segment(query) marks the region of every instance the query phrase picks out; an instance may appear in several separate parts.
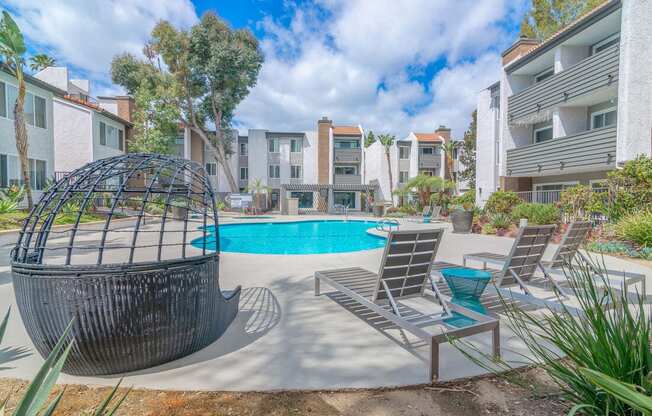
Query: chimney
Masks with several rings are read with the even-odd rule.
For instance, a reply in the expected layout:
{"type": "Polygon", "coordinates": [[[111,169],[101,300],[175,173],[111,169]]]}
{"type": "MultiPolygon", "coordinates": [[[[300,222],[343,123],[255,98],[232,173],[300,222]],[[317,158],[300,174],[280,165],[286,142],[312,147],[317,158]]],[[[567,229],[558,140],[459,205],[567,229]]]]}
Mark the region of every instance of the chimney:
{"type": "Polygon", "coordinates": [[[524,55],[535,47],[540,43],[538,40],[526,37],[521,35],[517,41],[509,48],[503,52],[502,57],[503,66],[506,66],[510,63],[514,61],[524,55]]]}
{"type": "Polygon", "coordinates": [[[451,129],[446,127],[445,125],[440,125],[435,131],[435,133],[441,136],[444,140],[446,142],[450,141],[451,137],[451,129]]]}
{"type": "Polygon", "coordinates": [[[135,108],[135,100],[130,96],[116,96],[115,99],[117,106],[117,115],[126,121],[133,122],[133,115],[135,108]]]}
{"type": "Polygon", "coordinates": [[[318,181],[319,184],[329,184],[330,153],[330,133],[332,126],[332,121],[325,116],[318,120],[317,157],[318,181]]]}

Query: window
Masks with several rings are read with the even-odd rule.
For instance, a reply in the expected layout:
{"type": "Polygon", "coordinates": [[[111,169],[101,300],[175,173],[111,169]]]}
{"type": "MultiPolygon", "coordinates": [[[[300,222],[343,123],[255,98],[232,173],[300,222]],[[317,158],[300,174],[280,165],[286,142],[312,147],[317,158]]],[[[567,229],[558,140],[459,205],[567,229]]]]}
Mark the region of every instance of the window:
{"type": "Polygon", "coordinates": [[[298,206],[299,208],[308,209],[313,208],[313,193],[311,192],[291,192],[290,195],[291,198],[296,198],[300,201],[298,201],[298,206]]]}
{"type": "MultiPolygon", "coordinates": [[[[2,154],[0,156],[0,188],[6,188],[14,185],[19,186],[23,186],[22,175],[20,171],[20,163],[17,156],[2,154]]],[[[30,174],[30,184],[33,190],[42,190],[45,188],[47,173],[47,166],[46,161],[35,159],[28,159],[29,170],[30,174]]]]}
{"type": "Polygon", "coordinates": [[[357,140],[337,140],[333,143],[335,148],[346,149],[355,149],[360,148],[360,142],[357,140]]]}
{"type": "Polygon", "coordinates": [[[113,126],[107,124],[101,121],[99,124],[100,135],[99,139],[100,145],[106,146],[114,149],[123,150],[124,146],[123,139],[124,141],[124,135],[123,131],[113,126]]]}
{"type": "Polygon", "coordinates": [[[214,162],[209,162],[207,163],[206,164],[206,169],[207,175],[211,176],[215,176],[217,173],[217,164],[214,162]]]}
{"type": "Polygon", "coordinates": [[[433,172],[428,170],[425,170],[421,172],[421,175],[428,176],[433,176],[433,172]]]}
{"type": "Polygon", "coordinates": [[[269,168],[269,177],[272,178],[280,178],[280,166],[278,165],[270,165],[269,168]]]}
{"type": "Polygon", "coordinates": [[[549,140],[553,138],[553,128],[550,126],[541,128],[534,130],[533,135],[534,139],[534,143],[538,143],[543,142],[549,140]]]}
{"type": "Polygon", "coordinates": [[[269,153],[279,153],[279,139],[277,138],[273,138],[268,140],[268,149],[269,153]]]}
{"type": "Polygon", "coordinates": [[[300,165],[292,165],[290,174],[291,173],[290,177],[294,179],[298,179],[302,178],[302,170],[300,165]]]}
{"type": "Polygon", "coordinates": [[[244,156],[248,155],[248,143],[246,142],[241,142],[240,144],[239,142],[240,154],[240,155],[244,156]]]}
{"type": "Polygon", "coordinates": [[[333,192],[334,205],[342,205],[347,207],[354,208],[355,204],[355,192],[333,192]]]}
{"type": "Polygon", "coordinates": [[[607,187],[607,183],[606,179],[598,179],[596,180],[590,180],[590,188],[595,191],[602,191],[606,190],[607,187]]]}
{"type": "Polygon", "coordinates": [[[403,159],[409,159],[410,155],[410,147],[408,146],[399,146],[399,159],[405,160],[403,159]]]}
{"type": "Polygon", "coordinates": [[[357,170],[355,166],[336,166],[335,169],[335,175],[355,175],[357,174],[357,170]]]}
{"type": "Polygon", "coordinates": [[[554,68],[551,67],[541,72],[534,77],[535,79],[535,83],[538,83],[543,81],[553,76],[554,74],[554,68]]]}
{"type": "Polygon", "coordinates": [[[490,106],[493,109],[499,109],[500,107],[500,86],[499,84],[492,87],[491,87],[490,91],[490,95],[491,99],[490,106]]]}
{"type": "Polygon", "coordinates": [[[244,181],[248,180],[248,167],[241,167],[240,170],[240,180],[244,181]]]}
{"type": "Polygon", "coordinates": [[[409,172],[405,171],[400,171],[399,174],[399,183],[407,183],[409,179],[409,172]]]}
{"type": "Polygon", "coordinates": [[[617,110],[616,106],[611,108],[592,113],[591,116],[591,129],[596,129],[605,127],[615,125],[617,121],[617,110]]]}
{"type": "MultiPolygon", "coordinates": [[[[24,106],[25,124],[42,128],[46,128],[46,101],[44,98],[37,96],[30,92],[26,92],[24,106]]],[[[13,109],[18,96],[18,90],[15,86],[0,82],[0,116],[13,119],[13,109]]]]}
{"type": "Polygon", "coordinates": [[[616,33],[612,35],[593,45],[591,50],[593,55],[598,53],[620,42],[620,33],[616,33]]]}
{"type": "Polygon", "coordinates": [[[430,155],[434,154],[434,148],[432,147],[421,147],[420,150],[421,150],[421,154],[426,155],[430,155]]]}
{"type": "Polygon", "coordinates": [[[302,150],[302,140],[298,139],[291,139],[290,142],[290,151],[293,153],[300,153],[302,150]]]}

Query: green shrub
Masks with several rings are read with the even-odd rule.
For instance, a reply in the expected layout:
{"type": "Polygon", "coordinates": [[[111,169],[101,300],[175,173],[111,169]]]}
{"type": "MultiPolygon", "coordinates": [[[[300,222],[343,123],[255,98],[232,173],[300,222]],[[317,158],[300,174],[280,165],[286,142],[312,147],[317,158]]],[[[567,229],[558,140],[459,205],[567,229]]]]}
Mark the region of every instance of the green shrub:
{"type": "Polygon", "coordinates": [[[457,205],[461,205],[467,210],[471,210],[475,205],[475,190],[472,189],[467,191],[461,195],[458,196],[453,199],[453,203],[457,205]]]}
{"type": "Polygon", "coordinates": [[[516,206],[512,211],[512,218],[517,221],[523,218],[527,219],[528,223],[541,225],[550,224],[555,224],[559,222],[561,216],[558,208],[552,204],[530,203],[523,203],[516,206]]]}
{"type": "Polygon", "coordinates": [[[13,212],[17,210],[18,206],[19,205],[15,202],[11,201],[8,199],[0,199],[0,214],[5,214],[13,212]]]}
{"type": "Polygon", "coordinates": [[[398,208],[398,212],[403,213],[409,215],[415,215],[417,212],[417,208],[411,205],[403,205],[398,208]]]}
{"type": "Polygon", "coordinates": [[[521,203],[522,201],[515,192],[498,190],[492,193],[485,204],[485,211],[491,214],[499,213],[510,214],[513,208],[517,205],[521,203]]]}
{"type": "Polygon", "coordinates": [[[483,225],[481,230],[482,234],[492,235],[496,234],[497,231],[495,227],[490,223],[487,223],[483,225]]]}
{"type": "Polygon", "coordinates": [[[502,213],[495,213],[490,218],[490,225],[496,229],[506,229],[510,227],[512,223],[512,218],[510,215],[502,213]]]}
{"type": "Polygon", "coordinates": [[[616,235],[620,238],[632,242],[642,247],[652,247],[652,210],[626,215],[615,225],[616,235]]]}

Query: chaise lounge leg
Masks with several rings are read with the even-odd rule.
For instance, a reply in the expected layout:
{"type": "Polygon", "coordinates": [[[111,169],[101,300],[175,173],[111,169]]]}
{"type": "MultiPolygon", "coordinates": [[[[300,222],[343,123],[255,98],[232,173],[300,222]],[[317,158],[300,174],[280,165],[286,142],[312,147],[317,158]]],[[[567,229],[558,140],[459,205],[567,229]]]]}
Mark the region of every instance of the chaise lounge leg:
{"type": "Polygon", "coordinates": [[[319,296],[320,294],[320,280],[318,276],[316,274],[315,277],[314,290],[315,296],[319,296]]]}
{"type": "Polygon", "coordinates": [[[493,354],[494,358],[500,358],[501,354],[500,349],[500,325],[498,321],[496,325],[493,329],[492,332],[492,342],[493,354]]]}
{"type": "Polygon", "coordinates": [[[430,361],[431,365],[429,374],[430,382],[436,382],[439,377],[439,342],[433,337],[430,342],[431,346],[431,354],[430,361]]]}

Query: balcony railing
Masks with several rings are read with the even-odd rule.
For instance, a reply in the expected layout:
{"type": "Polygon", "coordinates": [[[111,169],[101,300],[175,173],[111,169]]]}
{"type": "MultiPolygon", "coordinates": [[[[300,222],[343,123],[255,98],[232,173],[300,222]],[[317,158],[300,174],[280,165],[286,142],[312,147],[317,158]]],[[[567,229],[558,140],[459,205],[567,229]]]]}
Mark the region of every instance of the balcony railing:
{"type": "Polygon", "coordinates": [[[561,174],[576,171],[608,170],[615,167],[616,143],[616,126],[610,126],[605,128],[591,130],[568,136],[507,150],[506,163],[507,176],[521,177],[526,176],[540,176],[561,174]]]}
{"type": "Polygon", "coordinates": [[[334,148],[334,163],[360,163],[362,156],[361,149],[357,148],[351,148],[353,149],[345,148],[334,148]]]}
{"type": "MultiPolygon", "coordinates": [[[[516,192],[519,198],[525,202],[531,203],[555,204],[561,201],[562,190],[536,190],[534,191],[530,191],[516,192]]],[[[591,191],[597,193],[602,193],[607,192],[607,188],[596,188],[591,191]]]]}
{"type": "Polygon", "coordinates": [[[619,46],[615,45],[581,61],[573,66],[541,82],[535,84],[513,95],[508,98],[508,115],[510,123],[524,122],[522,123],[537,122],[545,112],[561,104],[568,102],[606,86],[616,85],[619,73],[619,46]]]}
{"type": "Polygon", "coordinates": [[[441,163],[441,156],[436,154],[430,155],[420,154],[418,162],[419,168],[423,168],[436,169],[440,167],[441,163]]]}
{"type": "Polygon", "coordinates": [[[334,183],[337,184],[353,184],[357,185],[362,183],[360,175],[335,175],[334,178],[334,183]]]}

